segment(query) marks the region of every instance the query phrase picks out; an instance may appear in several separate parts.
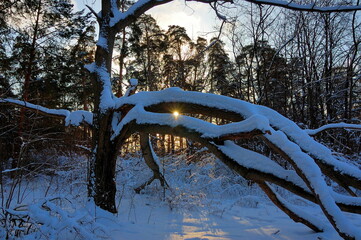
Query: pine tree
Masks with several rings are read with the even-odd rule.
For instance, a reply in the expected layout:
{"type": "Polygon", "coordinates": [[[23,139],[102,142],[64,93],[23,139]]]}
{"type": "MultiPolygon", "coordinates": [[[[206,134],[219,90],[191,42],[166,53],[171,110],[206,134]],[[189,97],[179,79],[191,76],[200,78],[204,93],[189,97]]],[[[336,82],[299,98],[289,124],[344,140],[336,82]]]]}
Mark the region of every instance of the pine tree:
{"type": "Polygon", "coordinates": [[[187,62],[188,65],[192,67],[191,71],[192,73],[190,84],[190,89],[188,90],[196,91],[200,91],[204,89],[206,84],[207,74],[206,52],[207,48],[207,40],[201,37],[198,37],[196,42],[194,45],[194,52],[192,56],[187,62]]]}
{"type": "Polygon", "coordinates": [[[189,89],[189,84],[188,80],[192,61],[189,61],[191,58],[194,45],[191,40],[189,36],[188,36],[184,27],[174,25],[170,25],[166,33],[168,37],[168,55],[165,60],[165,63],[169,65],[168,70],[172,65],[173,67],[174,74],[171,78],[167,78],[170,80],[170,86],[175,86],[180,87],[184,89],[189,89]]]}
{"type": "MultiPolygon", "coordinates": [[[[71,67],[63,63],[72,61],[66,60],[75,55],[70,56],[73,41],[83,34],[85,26],[90,25],[90,14],[86,15],[82,12],[73,12],[73,6],[70,1],[56,0],[27,0],[22,2],[19,6],[18,14],[12,18],[14,23],[11,27],[16,31],[16,37],[13,43],[13,51],[9,54],[20,57],[12,64],[13,74],[12,79],[22,84],[22,97],[26,100],[32,99],[37,103],[52,107],[69,107],[65,96],[70,89],[71,75],[75,71],[65,69],[71,67]]],[[[85,31],[89,31],[88,27],[85,31]]]]}
{"type": "Polygon", "coordinates": [[[130,51],[134,57],[134,60],[131,60],[128,65],[133,66],[130,70],[129,77],[138,79],[141,88],[145,90],[158,90],[162,88],[161,84],[162,80],[160,69],[162,59],[165,53],[167,45],[167,37],[157,24],[155,19],[149,15],[144,14],[138,18],[136,22],[132,26],[132,34],[130,40],[130,51]]]}
{"type": "Polygon", "coordinates": [[[223,42],[216,38],[210,39],[213,44],[209,50],[208,59],[209,74],[208,79],[210,92],[214,93],[216,92],[223,95],[229,95],[232,90],[232,85],[229,80],[230,80],[228,75],[230,71],[230,61],[228,56],[225,51],[223,42]]]}

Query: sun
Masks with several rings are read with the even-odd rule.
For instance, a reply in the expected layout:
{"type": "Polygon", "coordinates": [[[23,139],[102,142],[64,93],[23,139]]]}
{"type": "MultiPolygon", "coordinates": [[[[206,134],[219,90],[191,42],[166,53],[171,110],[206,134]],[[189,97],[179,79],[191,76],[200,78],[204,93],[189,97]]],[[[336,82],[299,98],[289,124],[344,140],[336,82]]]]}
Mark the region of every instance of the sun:
{"type": "Polygon", "coordinates": [[[178,111],[174,111],[173,114],[176,119],[179,115],[179,112],[178,111]]]}

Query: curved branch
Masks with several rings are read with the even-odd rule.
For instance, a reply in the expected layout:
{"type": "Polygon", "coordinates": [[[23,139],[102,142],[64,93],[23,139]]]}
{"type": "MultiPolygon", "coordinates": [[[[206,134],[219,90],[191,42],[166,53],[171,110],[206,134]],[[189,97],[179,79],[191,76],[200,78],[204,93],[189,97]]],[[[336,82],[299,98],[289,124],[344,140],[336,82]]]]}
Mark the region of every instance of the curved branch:
{"type": "Polygon", "coordinates": [[[305,129],[304,131],[308,134],[312,136],[317,134],[326,130],[333,129],[346,129],[358,131],[361,131],[361,124],[349,124],[341,122],[342,123],[335,123],[327,124],[316,129],[305,129]]]}
{"type": "MultiPolygon", "coordinates": [[[[281,186],[294,193],[300,195],[305,193],[305,189],[299,187],[299,183],[291,181],[286,176],[286,179],[280,177],[280,172],[281,170],[274,166],[272,166],[275,171],[272,175],[270,171],[265,173],[264,169],[260,170],[260,166],[271,166],[271,162],[256,162],[257,159],[250,157],[251,161],[248,166],[246,162],[238,160],[236,162],[233,155],[231,158],[227,151],[230,146],[225,145],[225,147],[211,143],[198,136],[198,138],[194,136],[194,132],[182,136],[182,133],[185,133],[187,129],[175,127],[172,129],[167,129],[167,133],[171,133],[192,139],[201,143],[217,156],[220,160],[233,170],[245,178],[251,180],[258,181],[261,179],[265,181],[269,181],[281,186]],[[295,185],[290,188],[290,183],[295,185]]],[[[299,174],[309,187],[314,193],[315,200],[321,207],[329,220],[342,237],[346,239],[354,239],[358,237],[356,232],[349,229],[345,229],[343,224],[348,222],[346,218],[337,211],[336,203],[328,192],[328,188],[323,179],[319,177],[315,179],[312,178],[309,173],[305,173],[305,167],[299,168],[299,164],[293,163],[299,174]]],[[[235,155],[248,157],[248,155],[238,151],[234,153],[235,155]]],[[[146,131],[150,126],[143,125],[139,126],[142,131],[146,131]]],[[[159,125],[157,126],[152,126],[156,132],[162,133],[159,125]]],[[[310,174],[314,174],[313,170],[310,174]]],[[[168,126],[161,126],[166,128],[168,126]]],[[[351,208],[356,206],[350,206],[351,208]]]]}
{"type": "Polygon", "coordinates": [[[101,21],[101,17],[97,14],[93,8],[86,4],[85,6],[89,9],[89,10],[96,18],[99,23],[101,21]]]}
{"type": "Polygon", "coordinates": [[[143,157],[147,166],[152,170],[153,174],[152,178],[150,180],[143,184],[135,190],[138,193],[148,185],[154,181],[152,180],[158,179],[160,182],[162,187],[168,186],[168,185],[163,175],[160,171],[159,167],[160,163],[159,164],[158,159],[155,154],[151,145],[150,141],[149,134],[143,133],[139,133],[140,137],[140,144],[142,152],[143,157]]]}
{"type": "Polygon", "coordinates": [[[141,106],[130,108],[127,114],[114,130],[113,138],[119,135],[124,125],[131,121],[136,119],[138,124],[139,123],[171,124],[173,126],[183,126],[201,134],[203,138],[210,141],[233,140],[241,138],[249,138],[271,132],[270,131],[270,127],[267,119],[259,115],[254,115],[247,119],[240,122],[221,125],[217,125],[195,118],[181,115],[177,117],[171,114],[163,114],[148,112],[141,106]],[[142,118],[138,117],[142,114],[142,118]]]}
{"type": "MultiPolygon", "coordinates": [[[[267,158],[255,160],[253,159],[245,166],[232,159],[223,152],[222,151],[217,144],[201,137],[201,134],[185,127],[181,126],[170,126],[165,124],[145,123],[141,124],[136,122],[136,120],[132,120],[125,125],[119,136],[125,138],[129,136],[133,133],[140,132],[152,134],[160,133],[161,134],[170,134],[191,139],[193,141],[198,142],[205,146],[223,162],[232,169],[242,176],[251,180],[263,179],[263,180],[274,183],[281,186],[289,191],[299,195],[304,198],[309,200],[315,202],[315,198],[309,191],[298,177],[298,176],[291,171],[284,169],[271,160],[267,158]],[[267,168],[262,171],[256,168],[260,166],[263,166],[267,168]],[[267,163],[263,161],[267,159],[267,163]]],[[[142,117],[144,120],[144,115],[142,117]]]]}

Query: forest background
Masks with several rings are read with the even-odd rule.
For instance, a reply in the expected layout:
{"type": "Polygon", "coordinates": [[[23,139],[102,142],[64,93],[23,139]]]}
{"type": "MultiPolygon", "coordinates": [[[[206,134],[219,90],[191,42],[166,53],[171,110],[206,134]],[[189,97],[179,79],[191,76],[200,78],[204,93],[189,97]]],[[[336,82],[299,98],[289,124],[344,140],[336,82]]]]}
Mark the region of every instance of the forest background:
{"type": "MultiPolygon", "coordinates": [[[[117,35],[112,81],[116,83],[118,97],[124,93],[128,78],[135,78],[139,80],[139,90],[159,90],[175,86],[187,90],[208,92],[229,96],[270,107],[306,128],[316,128],[328,123],[340,122],[359,123],[360,109],[360,54],[359,50],[360,38],[360,20],[357,12],[324,13],[296,12],[271,6],[263,6],[244,3],[225,10],[224,15],[228,14],[228,19],[219,33],[191,38],[184,27],[173,25],[163,30],[151,15],[144,15],[134,24],[117,35]]],[[[76,12],[69,1],[23,1],[10,7],[4,2],[1,7],[1,63],[1,97],[18,97],[49,108],[82,109],[87,110],[93,108],[88,73],[84,66],[93,60],[95,41],[95,22],[90,13],[85,13],[85,9],[76,12]]],[[[25,131],[23,124],[24,120],[18,121],[14,119],[18,113],[2,116],[8,121],[1,121],[5,132],[15,134],[4,148],[9,155],[3,157],[5,162],[13,154],[9,143],[16,139],[16,134],[25,131]],[[14,126],[15,122],[21,123],[14,126]]],[[[40,121],[32,115],[37,120],[30,124],[32,131],[51,132],[52,124],[46,128],[46,118],[40,121]]],[[[344,150],[353,141],[347,136],[343,141],[347,141],[344,150]]],[[[2,138],[9,139],[3,133],[2,138]]]]}
{"type": "MultiPolygon", "coordinates": [[[[228,16],[214,37],[196,36],[190,37],[184,27],[173,25],[163,29],[151,15],[143,15],[117,35],[111,80],[117,97],[123,96],[129,84],[128,79],[138,79],[138,91],[156,91],[175,86],[186,90],[219,94],[272,108],[295,122],[302,128],[316,128],[329,123],[343,122],[359,124],[361,111],[360,54],[360,20],[357,12],[331,12],[325,13],[297,12],[273,7],[242,3],[235,6],[243,11],[228,8],[216,11],[219,17],[228,16]]],[[[84,66],[93,62],[96,43],[96,22],[92,15],[83,11],[75,11],[70,1],[30,0],[0,3],[0,98],[17,98],[52,109],[57,108],[72,110],[93,110],[95,106],[89,72],[84,66]]],[[[52,119],[34,112],[1,105],[1,175],[7,169],[13,169],[8,173],[15,176],[24,174],[20,169],[33,173],[47,171],[55,165],[51,160],[44,162],[40,156],[45,152],[73,152],[84,154],[91,144],[89,140],[92,131],[86,126],[75,129],[63,127],[59,119],[52,119]]],[[[360,133],[339,129],[319,133],[316,138],[351,161],[360,161],[360,133]]],[[[170,153],[194,155],[201,147],[180,137],[164,134],[153,135],[155,150],[161,157],[170,153]]],[[[120,153],[135,153],[140,150],[139,137],[135,135],[128,139],[120,153]]],[[[218,124],[224,124],[221,119],[201,116],[204,120],[218,124]]],[[[122,8],[127,9],[132,3],[123,1],[122,8]]],[[[257,150],[267,154],[268,148],[257,150]]],[[[330,5],[330,1],[318,4],[330,5]]],[[[190,162],[198,157],[190,157],[190,162]]]]}

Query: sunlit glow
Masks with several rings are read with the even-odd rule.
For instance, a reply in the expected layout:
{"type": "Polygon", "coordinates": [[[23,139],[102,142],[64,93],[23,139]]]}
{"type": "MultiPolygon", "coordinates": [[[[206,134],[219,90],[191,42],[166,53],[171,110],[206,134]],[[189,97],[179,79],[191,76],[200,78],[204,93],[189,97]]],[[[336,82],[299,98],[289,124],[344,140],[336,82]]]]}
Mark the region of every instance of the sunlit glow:
{"type": "MultiPolygon", "coordinates": [[[[182,228],[175,232],[176,233],[171,233],[167,239],[170,240],[196,239],[222,240],[232,240],[226,235],[230,235],[223,231],[219,225],[213,220],[208,218],[192,218],[184,217],[183,220],[182,228]]],[[[181,224],[181,222],[178,223],[181,224]]]]}
{"type": "Polygon", "coordinates": [[[176,119],[179,115],[179,112],[178,111],[174,111],[173,114],[176,119]]]}

